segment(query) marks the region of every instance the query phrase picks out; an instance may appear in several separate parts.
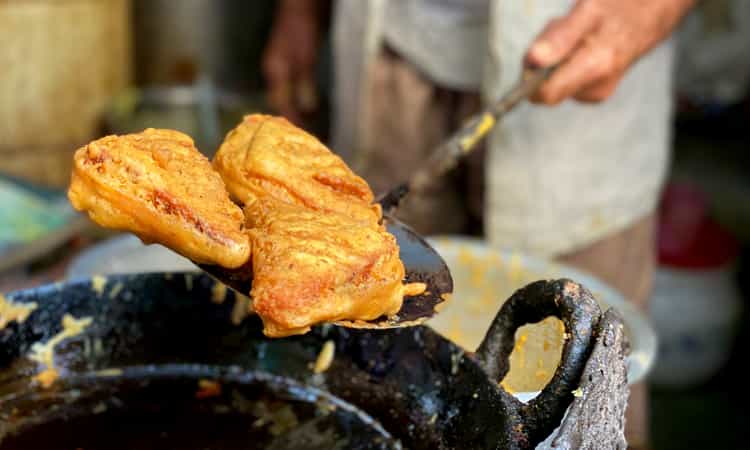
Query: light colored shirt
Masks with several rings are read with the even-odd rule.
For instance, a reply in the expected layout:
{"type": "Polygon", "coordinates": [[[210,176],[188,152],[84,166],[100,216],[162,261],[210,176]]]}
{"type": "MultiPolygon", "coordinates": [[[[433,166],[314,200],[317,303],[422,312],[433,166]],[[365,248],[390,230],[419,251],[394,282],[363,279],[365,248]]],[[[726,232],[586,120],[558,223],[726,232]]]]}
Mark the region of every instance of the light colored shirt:
{"type": "MultiPolygon", "coordinates": [[[[626,74],[612,98],[600,104],[582,104],[571,100],[555,107],[521,104],[497,125],[489,137],[486,176],[485,231],[491,244],[545,256],[555,256],[574,251],[625,228],[655,209],[668,166],[671,136],[673,44],[670,40],[648,53],[626,74]]],[[[349,162],[356,157],[371,130],[363,125],[368,114],[367,84],[370,62],[385,42],[394,46],[438,83],[453,87],[465,82],[468,87],[476,82],[475,68],[481,64],[480,89],[485,102],[497,99],[515,83],[520,75],[525,51],[549,20],[567,13],[576,0],[492,0],[487,17],[485,53],[475,52],[476,44],[441,43],[449,47],[432,47],[437,36],[419,38],[415,33],[400,41],[396,30],[409,28],[411,18],[419,16],[412,24],[415,29],[439,29],[449,23],[457,24],[452,36],[459,36],[462,22],[457,14],[441,15],[439,7],[427,13],[408,10],[409,6],[394,6],[399,0],[344,0],[337,3],[334,25],[334,51],[336,90],[334,94],[332,144],[349,162]],[[474,61],[462,76],[438,62],[468,57],[474,61]],[[397,8],[407,8],[399,25],[387,23],[396,15],[397,8]]]]}
{"type": "Polygon", "coordinates": [[[487,54],[488,36],[487,38],[490,0],[392,0],[386,2],[383,24],[383,37],[386,43],[420,69],[428,77],[440,85],[460,90],[478,90],[481,84],[484,60],[481,56],[487,54]]]}

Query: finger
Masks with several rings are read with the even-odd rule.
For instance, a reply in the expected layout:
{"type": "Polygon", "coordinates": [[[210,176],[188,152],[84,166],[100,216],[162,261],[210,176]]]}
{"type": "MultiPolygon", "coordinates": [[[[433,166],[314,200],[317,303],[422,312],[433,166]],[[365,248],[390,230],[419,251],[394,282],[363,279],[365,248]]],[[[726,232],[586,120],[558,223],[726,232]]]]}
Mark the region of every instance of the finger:
{"type": "Polygon", "coordinates": [[[319,102],[315,83],[313,78],[310,74],[306,74],[301,77],[298,80],[295,87],[295,91],[296,104],[302,112],[307,113],[314,112],[318,107],[319,102]]]}
{"type": "Polygon", "coordinates": [[[289,61],[281,53],[270,48],[264,57],[262,66],[267,86],[267,101],[271,109],[282,115],[286,116],[293,115],[293,99],[292,84],[289,61]]]}
{"type": "Polygon", "coordinates": [[[287,84],[276,83],[269,86],[266,97],[267,102],[270,109],[281,115],[288,117],[293,116],[295,110],[293,101],[291,85],[287,84]]]}
{"type": "MultiPolygon", "coordinates": [[[[316,88],[315,77],[317,58],[317,39],[309,39],[294,43],[293,50],[293,72],[290,74],[293,79],[294,91],[293,95],[297,108],[303,112],[308,113],[312,112],[317,109],[318,103],[316,88]]],[[[312,28],[305,34],[316,35],[318,30],[312,28]]]]}
{"type": "Polygon", "coordinates": [[[603,16],[598,6],[594,2],[583,0],[578,2],[567,16],[551,20],[530,47],[525,58],[527,65],[534,67],[547,67],[559,63],[575,50],[586,36],[600,25],[603,16]]]}
{"type": "Polygon", "coordinates": [[[262,64],[262,69],[264,77],[268,84],[285,82],[290,79],[290,68],[291,62],[285,51],[281,48],[282,46],[275,43],[271,43],[263,55],[262,64]]]}
{"type": "Polygon", "coordinates": [[[299,112],[294,97],[294,90],[293,85],[290,81],[285,83],[277,83],[270,86],[267,96],[267,100],[270,108],[277,114],[283,116],[293,123],[298,124],[299,120],[299,112]]]}
{"type": "Polygon", "coordinates": [[[606,100],[614,94],[622,78],[623,74],[619,74],[607,78],[603,81],[596,83],[581,90],[574,95],[574,98],[579,101],[587,103],[597,103],[606,100]]]}
{"type": "Polygon", "coordinates": [[[569,59],[553,73],[552,77],[543,84],[531,98],[534,102],[554,105],[576,94],[585,88],[594,84],[615,73],[615,57],[614,52],[610,47],[599,44],[600,40],[590,39],[575,51],[569,59]]]}

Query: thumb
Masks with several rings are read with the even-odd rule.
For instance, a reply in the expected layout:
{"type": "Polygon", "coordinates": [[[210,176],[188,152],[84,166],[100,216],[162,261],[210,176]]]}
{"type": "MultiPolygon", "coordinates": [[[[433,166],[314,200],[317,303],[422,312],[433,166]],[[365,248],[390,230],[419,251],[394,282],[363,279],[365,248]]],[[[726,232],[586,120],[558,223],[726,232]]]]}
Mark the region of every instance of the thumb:
{"type": "Polygon", "coordinates": [[[568,15],[551,20],[531,45],[525,58],[527,66],[538,67],[548,67],[559,63],[563,60],[577,48],[587,34],[600,25],[603,16],[598,6],[587,0],[580,0],[574,7],[568,15]]]}

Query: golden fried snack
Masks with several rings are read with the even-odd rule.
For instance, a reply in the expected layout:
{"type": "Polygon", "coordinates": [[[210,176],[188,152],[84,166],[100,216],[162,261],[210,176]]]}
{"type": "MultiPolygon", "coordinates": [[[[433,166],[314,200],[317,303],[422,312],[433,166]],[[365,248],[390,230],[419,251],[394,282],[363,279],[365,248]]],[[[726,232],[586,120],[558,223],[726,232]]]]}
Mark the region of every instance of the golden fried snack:
{"type": "Polygon", "coordinates": [[[240,267],[250,257],[250,241],[243,229],[244,218],[241,209],[231,201],[220,176],[213,169],[207,158],[197,150],[190,136],[172,130],[148,129],[140,133],[117,136],[108,136],[92,142],[76,151],[68,198],[77,210],[87,211],[92,220],[104,227],[130,231],[137,235],[146,243],[157,242],[165,245],[195,262],[219,265],[230,268],[240,267]]]}
{"type": "Polygon", "coordinates": [[[213,160],[214,166],[222,176],[230,193],[235,199],[244,204],[250,195],[262,197],[269,196],[288,203],[302,206],[315,211],[341,213],[359,221],[376,222],[380,220],[381,212],[379,205],[373,203],[373,193],[365,180],[353,173],[340,157],[334,154],[313,136],[294,126],[284,118],[256,114],[246,116],[242,122],[228,134],[213,160]]]}
{"type": "Polygon", "coordinates": [[[249,115],[228,135],[213,160],[214,166],[222,176],[231,195],[245,205],[246,225],[252,241],[253,286],[251,292],[254,309],[264,321],[264,334],[275,337],[304,333],[315,323],[343,320],[371,320],[398,312],[403,302],[405,269],[399,257],[399,248],[395,239],[380,222],[381,212],[367,183],[317,139],[282,118],[262,115],[249,115]]]}
{"type": "Polygon", "coordinates": [[[307,332],[312,324],[342,320],[372,320],[384,315],[392,315],[400,310],[404,293],[404,267],[399,257],[399,248],[394,237],[381,226],[359,221],[344,214],[333,212],[324,213],[298,205],[280,201],[270,196],[257,197],[250,193],[244,210],[252,243],[253,286],[250,294],[254,309],[264,322],[264,333],[271,337],[280,337],[307,332]]]}

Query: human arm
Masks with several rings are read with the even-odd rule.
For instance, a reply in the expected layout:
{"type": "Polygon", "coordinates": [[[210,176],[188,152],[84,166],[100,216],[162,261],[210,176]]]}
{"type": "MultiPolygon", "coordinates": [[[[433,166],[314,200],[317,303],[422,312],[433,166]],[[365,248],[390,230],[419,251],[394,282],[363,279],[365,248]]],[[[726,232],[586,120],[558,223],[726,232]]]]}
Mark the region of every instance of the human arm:
{"type": "Polygon", "coordinates": [[[278,7],[268,42],[262,58],[262,69],[266,80],[269,106],[277,113],[286,117],[293,122],[299,123],[303,114],[312,112],[318,106],[315,87],[315,67],[317,60],[318,47],[320,43],[322,14],[328,3],[324,0],[282,0],[278,2],[278,7]]]}
{"type": "Polygon", "coordinates": [[[639,58],[668,37],[684,16],[695,4],[697,0],[578,0],[567,15],[550,21],[530,47],[526,55],[525,64],[530,67],[544,67],[560,64],[555,73],[546,81],[532,98],[534,102],[553,105],[569,98],[584,102],[600,102],[610,97],[627,71],[639,58]]]}

